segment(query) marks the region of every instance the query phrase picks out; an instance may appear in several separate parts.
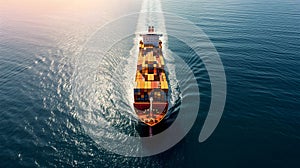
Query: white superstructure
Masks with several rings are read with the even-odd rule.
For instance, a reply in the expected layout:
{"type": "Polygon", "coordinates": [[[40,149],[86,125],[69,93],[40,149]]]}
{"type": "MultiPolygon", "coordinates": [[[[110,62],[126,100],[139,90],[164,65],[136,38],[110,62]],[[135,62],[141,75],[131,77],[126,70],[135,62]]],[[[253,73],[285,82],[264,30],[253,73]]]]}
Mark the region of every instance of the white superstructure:
{"type": "Polygon", "coordinates": [[[163,35],[161,34],[157,34],[154,32],[154,28],[153,26],[149,26],[148,29],[148,33],[144,34],[141,34],[142,38],[143,36],[143,41],[144,45],[152,45],[156,47],[160,46],[159,45],[159,37],[163,35]]]}

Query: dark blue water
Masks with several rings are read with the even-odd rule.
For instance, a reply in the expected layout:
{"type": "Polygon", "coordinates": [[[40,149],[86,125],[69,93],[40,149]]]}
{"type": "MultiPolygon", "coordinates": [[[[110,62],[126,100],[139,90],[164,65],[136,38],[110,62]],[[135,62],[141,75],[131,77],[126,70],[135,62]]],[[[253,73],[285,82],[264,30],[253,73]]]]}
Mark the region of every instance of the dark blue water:
{"type": "MultiPolygon", "coordinates": [[[[174,13],[189,20],[203,30],[213,43],[220,56],[224,66],[227,82],[227,92],[226,105],[220,123],[212,135],[203,143],[198,143],[198,137],[210,105],[211,95],[210,80],[204,64],[189,46],[173,36],[168,36],[168,49],[176,54],[190,66],[197,80],[201,98],[199,114],[196,123],[184,139],[168,151],[154,156],[141,158],[124,157],[107,151],[98,144],[86,127],[82,116],[95,111],[100,114],[107,114],[100,119],[106,118],[116,125],[117,129],[135,132],[136,120],[131,121],[131,112],[118,110],[128,108],[126,99],[117,95],[126,95],[126,89],[132,85],[122,78],[132,71],[126,69],[132,64],[128,51],[135,45],[127,45],[116,55],[112,52],[98,62],[95,56],[82,57],[84,43],[99,27],[118,16],[140,11],[142,3],[131,1],[125,5],[117,3],[110,5],[97,4],[100,8],[89,6],[90,10],[83,10],[76,4],[71,4],[66,8],[57,8],[44,12],[18,9],[15,4],[1,4],[0,38],[0,167],[255,167],[299,167],[300,145],[300,75],[299,71],[300,63],[300,1],[266,1],[235,0],[217,1],[200,1],[192,0],[184,1],[160,1],[164,12],[174,13]],[[117,74],[110,77],[88,75],[89,68],[97,69],[97,73],[113,70],[117,74]],[[114,68],[115,62],[124,62],[124,68],[114,68]],[[111,81],[112,77],[116,84],[101,82],[111,81]],[[109,88],[115,85],[120,88],[109,88]],[[95,94],[93,88],[97,88],[95,94]],[[109,113],[111,109],[114,113],[109,113]]],[[[120,44],[129,39],[123,39],[115,43],[120,44]]]]}

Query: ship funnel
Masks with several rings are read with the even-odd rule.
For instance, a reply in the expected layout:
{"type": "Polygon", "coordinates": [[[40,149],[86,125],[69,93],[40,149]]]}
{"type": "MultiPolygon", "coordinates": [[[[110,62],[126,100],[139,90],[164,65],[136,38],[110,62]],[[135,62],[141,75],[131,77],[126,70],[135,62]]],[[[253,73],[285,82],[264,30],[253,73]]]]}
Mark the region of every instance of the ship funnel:
{"type": "Polygon", "coordinates": [[[154,32],[154,26],[148,26],[148,32],[154,32]]]}

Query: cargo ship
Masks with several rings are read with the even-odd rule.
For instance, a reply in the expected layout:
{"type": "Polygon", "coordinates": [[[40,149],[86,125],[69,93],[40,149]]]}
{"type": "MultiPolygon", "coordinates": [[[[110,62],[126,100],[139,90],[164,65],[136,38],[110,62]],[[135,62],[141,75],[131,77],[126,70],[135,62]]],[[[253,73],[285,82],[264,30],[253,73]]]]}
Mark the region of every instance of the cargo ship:
{"type": "Polygon", "coordinates": [[[151,127],[159,123],[165,117],[168,110],[168,83],[166,74],[165,69],[165,63],[162,51],[162,42],[160,38],[162,34],[155,33],[153,25],[148,27],[148,32],[140,35],[142,38],[139,43],[139,48],[137,64],[137,68],[135,76],[134,99],[134,108],[137,115],[141,121],[150,127],[150,135],[152,134],[151,127]]]}

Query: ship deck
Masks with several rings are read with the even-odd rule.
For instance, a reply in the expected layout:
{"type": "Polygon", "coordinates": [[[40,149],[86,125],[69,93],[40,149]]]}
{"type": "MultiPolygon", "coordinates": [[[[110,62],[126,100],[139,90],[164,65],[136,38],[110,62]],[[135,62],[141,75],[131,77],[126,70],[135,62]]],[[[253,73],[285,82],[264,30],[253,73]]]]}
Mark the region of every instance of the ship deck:
{"type": "Polygon", "coordinates": [[[150,126],[153,126],[160,122],[165,116],[167,112],[168,108],[168,84],[165,71],[165,64],[164,59],[162,53],[162,47],[160,43],[158,47],[154,47],[153,45],[145,45],[141,42],[139,47],[139,51],[137,63],[137,68],[135,81],[134,94],[134,103],[135,111],[141,121],[150,126]]]}

